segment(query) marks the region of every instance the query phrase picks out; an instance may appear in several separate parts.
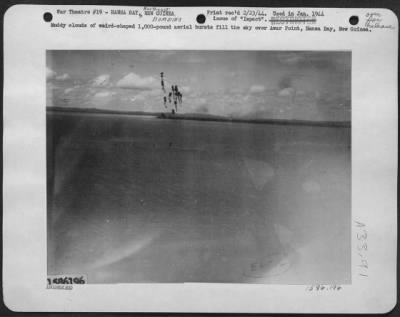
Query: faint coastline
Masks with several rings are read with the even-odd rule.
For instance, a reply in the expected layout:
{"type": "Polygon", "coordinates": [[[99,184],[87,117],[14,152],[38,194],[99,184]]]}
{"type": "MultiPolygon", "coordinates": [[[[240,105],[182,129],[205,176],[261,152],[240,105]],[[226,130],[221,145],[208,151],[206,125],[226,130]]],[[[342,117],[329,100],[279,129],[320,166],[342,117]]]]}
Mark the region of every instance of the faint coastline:
{"type": "Polygon", "coordinates": [[[148,112],[140,111],[120,111],[103,109],[93,108],[89,108],[67,107],[53,106],[51,107],[46,107],[46,111],[55,112],[63,112],[70,113],[68,112],[81,113],[106,114],[125,115],[135,115],[135,116],[139,115],[148,116],[155,116],[155,117],[161,114],[161,113],[148,112]]]}
{"type": "Polygon", "coordinates": [[[52,107],[46,107],[46,111],[50,112],[81,113],[125,115],[144,116],[152,116],[161,119],[184,120],[209,121],[226,122],[249,123],[260,124],[281,125],[316,126],[336,127],[351,128],[351,121],[324,121],[287,119],[260,119],[238,118],[233,118],[208,114],[187,113],[183,114],[175,114],[159,112],[131,111],[121,111],[92,108],[85,108],[69,107],[70,108],[54,106],[52,107]]]}

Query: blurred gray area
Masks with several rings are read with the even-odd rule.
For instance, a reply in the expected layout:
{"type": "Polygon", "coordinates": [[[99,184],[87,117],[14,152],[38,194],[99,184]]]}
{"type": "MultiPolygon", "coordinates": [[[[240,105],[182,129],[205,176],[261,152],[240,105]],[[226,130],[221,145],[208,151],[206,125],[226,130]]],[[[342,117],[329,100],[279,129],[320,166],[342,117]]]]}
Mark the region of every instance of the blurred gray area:
{"type": "Polygon", "coordinates": [[[151,282],[155,283],[208,282],[220,283],[343,284],[351,282],[350,251],[351,185],[350,127],[323,127],[175,120],[141,116],[59,113],[47,112],[48,215],[48,274],[87,274],[89,283],[120,283],[151,282]]]}

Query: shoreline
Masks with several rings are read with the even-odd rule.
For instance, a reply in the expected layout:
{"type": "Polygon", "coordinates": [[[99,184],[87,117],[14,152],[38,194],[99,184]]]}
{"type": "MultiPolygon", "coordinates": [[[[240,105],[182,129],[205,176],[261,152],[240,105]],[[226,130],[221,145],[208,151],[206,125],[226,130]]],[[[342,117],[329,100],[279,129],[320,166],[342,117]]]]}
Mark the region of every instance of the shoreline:
{"type": "Polygon", "coordinates": [[[331,127],[338,127],[351,128],[351,121],[323,121],[303,120],[299,120],[295,119],[291,120],[287,119],[244,119],[236,118],[212,117],[198,117],[195,115],[183,115],[177,114],[173,115],[169,114],[160,114],[157,118],[161,119],[184,120],[207,121],[221,122],[240,123],[264,124],[275,125],[287,125],[308,126],[331,127]]]}
{"type": "Polygon", "coordinates": [[[121,111],[105,110],[93,108],[85,109],[76,108],[50,107],[46,107],[46,112],[72,113],[95,114],[123,115],[138,116],[150,116],[159,119],[181,120],[204,121],[234,123],[264,124],[273,125],[311,126],[326,127],[351,128],[351,121],[324,121],[304,120],[292,119],[294,120],[284,119],[245,119],[221,117],[211,115],[181,114],[159,113],[136,111],[121,111]]]}

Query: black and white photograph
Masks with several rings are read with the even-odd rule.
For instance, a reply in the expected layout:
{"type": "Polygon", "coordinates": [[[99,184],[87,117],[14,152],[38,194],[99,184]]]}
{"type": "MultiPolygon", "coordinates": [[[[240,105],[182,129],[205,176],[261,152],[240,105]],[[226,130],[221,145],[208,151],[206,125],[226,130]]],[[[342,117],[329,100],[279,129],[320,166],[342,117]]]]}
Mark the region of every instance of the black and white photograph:
{"type": "Polygon", "coordinates": [[[282,314],[380,314],[390,312],[397,303],[398,75],[398,19],[395,12],[385,8],[295,7],[228,7],[96,5],[19,5],[10,7],[4,15],[3,160],[3,300],[9,312],[52,312],[282,314]]]}
{"type": "Polygon", "coordinates": [[[260,284],[351,284],[351,51],[272,51],[130,50],[47,50],[46,55],[47,240],[47,275],[85,275],[89,284],[140,283],[237,283],[260,284]]]}

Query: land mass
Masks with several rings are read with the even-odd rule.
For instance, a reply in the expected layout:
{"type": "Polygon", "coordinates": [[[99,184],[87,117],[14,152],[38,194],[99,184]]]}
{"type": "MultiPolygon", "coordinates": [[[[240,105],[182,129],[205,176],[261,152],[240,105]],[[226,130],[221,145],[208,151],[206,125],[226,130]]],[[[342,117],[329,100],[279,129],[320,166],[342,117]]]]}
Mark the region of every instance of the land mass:
{"type": "Polygon", "coordinates": [[[54,106],[52,107],[46,107],[47,112],[48,111],[61,112],[71,112],[88,113],[109,114],[133,115],[156,116],[157,116],[161,114],[160,112],[156,113],[152,112],[136,111],[128,111],[110,110],[106,109],[90,108],[67,107],[54,106]]]}
{"type": "Polygon", "coordinates": [[[248,118],[237,118],[221,116],[204,113],[191,113],[177,114],[158,112],[132,111],[122,111],[92,108],[62,107],[54,106],[56,107],[46,107],[47,111],[62,112],[94,113],[101,114],[131,115],[153,116],[160,119],[185,120],[210,121],[225,122],[250,123],[261,124],[288,125],[320,126],[339,127],[351,127],[351,121],[321,121],[309,120],[287,119],[277,119],[273,118],[269,119],[262,118],[258,119],[248,118]]]}

